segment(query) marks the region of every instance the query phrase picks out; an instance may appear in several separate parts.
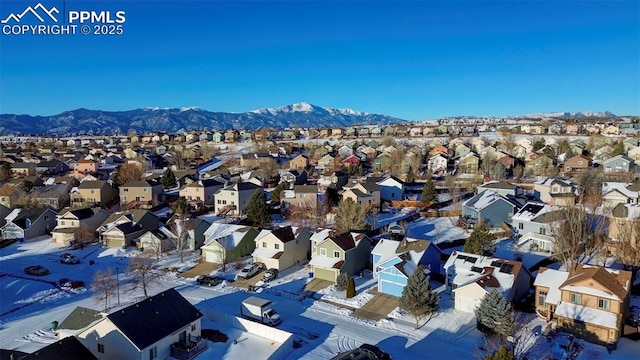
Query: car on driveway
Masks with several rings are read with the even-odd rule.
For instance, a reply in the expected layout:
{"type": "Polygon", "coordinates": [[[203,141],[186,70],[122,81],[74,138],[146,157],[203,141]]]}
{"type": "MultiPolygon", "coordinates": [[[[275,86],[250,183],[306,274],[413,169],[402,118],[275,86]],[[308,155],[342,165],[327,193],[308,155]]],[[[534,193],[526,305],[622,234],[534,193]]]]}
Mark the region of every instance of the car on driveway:
{"type": "Polygon", "coordinates": [[[333,360],[345,360],[358,359],[381,360],[391,360],[391,356],[376,346],[368,344],[364,344],[359,347],[339,354],[330,359],[333,360]]]}
{"type": "Polygon", "coordinates": [[[248,279],[256,275],[262,270],[265,268],[265,264],[258,262],[256,262],[245,266],[236,276],[236,280],[241,279],[248,279]]]}
{"type": "Polygon", "coordinates": [[[262,280],[264,282],[269,282],[276,278],[277,277],[279,272],[278,269],[273,268],[269,268],[264,274],[262,280]]]}
{"type": "Polygon", "coordinates": [[[210,287],[218,285],[221,281],[220,278],[214,276],[202,275],[197,278],[197,283],[201,285],[205,285],[210,287]]]}
{"type": "Polygon", "coordinates": [[[60,262],[66,264],[78,264],[80,263],[80,259],[74,255],[66,253],[62,255],[60,259],[60,262]]]}
{"type": "Polygon", "coordinates": [[[29,266],[24,269],[26,273],[31,275],[40,276],[48,275],[50,272],[48,269],[41,265],[36,265],[32,266],[29,266]]]}

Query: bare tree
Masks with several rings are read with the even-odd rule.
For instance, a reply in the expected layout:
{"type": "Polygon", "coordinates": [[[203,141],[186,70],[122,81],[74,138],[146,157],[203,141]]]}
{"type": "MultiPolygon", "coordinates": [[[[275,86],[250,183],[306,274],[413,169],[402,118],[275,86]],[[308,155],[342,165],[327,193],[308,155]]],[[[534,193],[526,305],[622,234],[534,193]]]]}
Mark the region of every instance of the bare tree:
{"type": "Polygon", "coordinates": [[[548,213],[551,220],[551,234],[554,240],[552,252],[552,256],[561,262],[567,270],[574,268],[579,264],[583,262],[600,250],[603,243],[604,235],[604,228],[602,218],[588,213],[584,207],[580,205],[575,205],[548,213]]]}
{"type": "Polygon", "coordinates": [[[115,181],[119,185],[123,185],[129,182],[142,180],[143,178],[144,171],[143,167],[135,163],[127,163],[120,167],[118,170],[115,181]]]}
{"type": "Polygon", "coordinates": [[[92,228],[85,224],[82,224],[74,230],[74,242],[80,246],[80,248],[84,248],[85,245],[96,239],[96,230],[92,228]]]}
{"type": "Polygon", "coordinates": [[[108,299],[115,294],[117,285],[116,280],[113,275],[111,268],[108,268],[104,271],[100,270],[96,271],[93,277],[93,282],[91,286],[95,296],[98,301],[104,300],[104,311],[108,310],[108,299]]]}
{"type": "Polygon", "coordinates": [[[389,172],[393,175],[397,177],[402,177],[403,173],[402,172],[402,166],[404,159],[405,154],[403,150],[396,148],[396,150],[392,152],[389,158],[390,159],[389,164],[389,172]]]}
{"type": "Polygon", "coordinates": [[[629,219],[611,218],[618,230],[616,246],[616,255],[620,263],[624,266],[625,270],[630,271],[632,274],[631,279],[635,279],[637,274],[640,269],[640,219],[629,219]]]}
{"type": "Polygon", "coordinates": [[[126,271],[131,275],[131,279],[132,289],[142,286],[144,298],[148,298],[148,287],[158,279],[159,275],[157,271],[154,267],[155,263],[154,259],[149,256],[148,253],[142,253],[130,260],[126,271]]]}
{"type": "Polygon", "coordinates": [[[291,204],[288,218],[294,223],[305,227],[312,226],[319,226],[322,224],[319,220],[318,212],[318,208],[315,201],[310,198],[304,198],[296,204],[291,204]]]}
{"type": "Polygon", "coordinates": [[[189,233],[182,215],[178,215],[171,225],[168,226],[168,228],[173,235],[170,238],[173,247],[176,251],[179,257],[181,263],[184,263],[184,258],[186,254],[190,249],[189,242],[189,233]]]}

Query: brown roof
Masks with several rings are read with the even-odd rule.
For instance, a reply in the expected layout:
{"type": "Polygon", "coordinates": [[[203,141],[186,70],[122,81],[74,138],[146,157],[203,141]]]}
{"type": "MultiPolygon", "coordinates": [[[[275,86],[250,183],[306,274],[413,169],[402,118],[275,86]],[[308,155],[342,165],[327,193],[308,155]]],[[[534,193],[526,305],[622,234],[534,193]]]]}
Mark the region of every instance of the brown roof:
{"type": "Polygon", "coordinates": [[[341,260],[342,261],[339,261],[333,265],[333,268],[336,269],[341,269],[343,265],[346,262],[341,260]]]}
{"type": "Polygon", "coordinates": [[[292,230],[291,226],[287,226],[272,231],[272,234],[275,236],[284,243],[295,240],[295,236],[292,230]]]}
{"type": "Polygon", "coordinates": [[[349,232],[345,232],[345,233],[335,236],[331,237],[331,240],[343,250],[346,251],[351,249],[355,247],[355,242],[353,238],[349,232]]]}
{"type": "Polygon", "coordinates": [[[619,273],[615,274],[610,272],[603,267],[586,267],[583,265],[578,265],[576,269],[571,271],[569,277],[560,287],[561,288],[587,280],[592,279],[608,289],[620,299],[625,299],[629,291],[629,285],[631,277],[631,272],[620,270],[615,270],[619,273]]]}
{"type": "Polygon", "coordinates": [[[411,241],[405,238],[400,243],[396,250],[396,254],[406,253],[411,250],[416,251],[414,252],[420,253],[427,249],[430,244],[430,241],[420,239],[411,241]]]}
{"type": "Polygon", "coordinates": [[[281,251],[277,253],[271,258],[275,259],[279,259],[284,253],[285,252],[281,251]]]}

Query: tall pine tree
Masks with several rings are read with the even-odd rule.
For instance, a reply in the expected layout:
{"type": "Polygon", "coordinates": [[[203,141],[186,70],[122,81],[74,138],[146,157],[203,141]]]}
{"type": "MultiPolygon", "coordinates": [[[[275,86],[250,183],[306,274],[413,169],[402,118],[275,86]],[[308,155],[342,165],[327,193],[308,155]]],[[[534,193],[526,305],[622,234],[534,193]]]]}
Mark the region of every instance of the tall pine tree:
{"type": "Polygon", "coordinates": [[[177,186],[177,181],[175,175],[171,169],[167,168],[160,179],[160,181],[164,188],[167,189],[173,188],[177,186]]]}
{"type": "Polygon", "coordinates": [[[436,188],[431,176],[429,176],[422,190],[422,202],[426,204],[431,204],[437,201],[437,197],[436,188]]]}
{"type": "Polygon", "coordinates": [[[400,308],[404,311],[412,315],[416,321],[414,329],[418,330],[420,320],[433,314],[439,310],[439,295],[432,291],[429,281],[429,277],[425,274],[423,265],[419,264],[413,273],[409,278],[407,284],[404,288],[400,300],[400,308]]]}
{"type": "Polygon", "coordinates": [[[511,335],[514,329],[515,324],[514,315],[511,305],[495,288],[491,292],[484,296],[478,307],[475,311],[476,320],[478,324],[478,328],[485,333],[490,333],[499,335],[505,338],[511,335]]]}
{"type": "Polygon", "coordinates": [[[476,226],[472,232],[469,238],[466,240],[463,251],[469,253],[485,256],[491,256],[496,249],[495,241],[496,239],[495,235],[489,232],[489,229],[486,224],[483,223],[476,226]]]}
{"type": "Polygon", "coordinates": [[[251,197],[247,206],[247,216],[254,226],[263,227],[267,225],[271,222],[271,218],[269,212],[263,192],[260,190],[255,193],[251,197]]]}

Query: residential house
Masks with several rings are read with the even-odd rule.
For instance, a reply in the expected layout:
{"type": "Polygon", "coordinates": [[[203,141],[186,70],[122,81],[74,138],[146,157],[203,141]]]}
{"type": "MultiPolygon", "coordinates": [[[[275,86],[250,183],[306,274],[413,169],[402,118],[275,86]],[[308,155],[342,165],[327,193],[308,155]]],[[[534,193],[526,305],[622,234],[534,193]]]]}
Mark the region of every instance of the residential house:
{"type": "Polygon", "coordinates": [[[15,162],[10,165],[12,173],[16,176],[31,176],[36,175],[36,165],[33,163],[19,162],[15,162]]]}
{"type": "Polygon", "coordinates": [[[83,207],[106,206],[112,203],[117,197],[117,192],[111,187],[107,181],[101,180],[96,180],[94,181],[83,181],[78,186],[71,189],[70,194],[70,202],[72,207],[83,207]]]}
{"type": "Polygon", "coordinates": [[[579,129],[578,125],[574,124],[567,124],[565,128],[565,133],[568,135],[578,135],[579,129]]]}
{"type": "Polygon", "coordinates": [[[589,341],[603,344],[608,343],[616,343],[622,335],[625,320],[629,313],[629,304],[631,284],[631,273],[627,271],[610,269],[602,267],[578,264],[568,272],[541,267],[534,283],[536,311],[549,320],[554,319],[560,331],[568,332],[589,341]]]}
{"type": "Polygon", "coordinates": [[[454,251],[444,265],[444,271],[446,275],[446,290],[452,293],[454,298],[454,306],[456,310],[473,313],[480,303],[484,296],[493,290],[497,290],[506,299],[510,302],[518,300],[526,296],[529,292],[531,279],[531,274],[521,262],[490,257],[485,257],[473,254],[454,251]]]}
{"type": "Polygon", "coordinates": [[[98,171],[98,163],[92,160],[79,160],[74,163],[73,168],[73,177],[80,179],[89,174],[94,173],[98,171]]]}
{"type": "Polygon", "coordinates": [[[53,159],[52,160],[42,161],[36,164],[36,173],[39,174],[54,175],[58,175],[67,173],[70,169],[65,162],[53,159]]]}
{"type": "Polygon", "coordinates": [[[406,183],[394,176],[390,176],[383,180],[376,183],[379,185],[380,193],[380,197],[381,201],[399,201],[404,200],[406,183]]]}
{"type": "Polygon", "coordinates": [[[616,136],[620,134],[620,130],[618,126],[616,125],[611,125],[607,126],[603,129],[602,134],[606,136],[607,135],[616,135],[616,136]]]}
{"type": "Polygon", "coordinates": [[[70,205],[70,191],[71,187],[67,184],[56,184],[40,187],[35,187],[29,192],[28,197],[34,205],[42,207],[52,207],[55,211],[70,205]]]}
{"type": "Polygon", "coordinates": [[[527,202],[519,211],[515,213],[511,219],[511,223],[518,246],[527,246],[530,250],[552,252],[554,243],[552,224],[561,219],[561,214],[558,209],[547,204],[532,202],[527,202]]]}
{"type": "Polygon", "coordinates": [[[363,183],[359,183],[344,185],[343,188],[345,190],[342,195],[343,200],[347,199],[351,199],[357,204],[364,207],[379,208],[380,206],[380,188],[378,184],[374,183],[369,183],[365,182],[363,183]]]}
{"type": "Polygon", "coordinates": [[[336,235],[331,231],[327,231],[327,229],[320,229],[311,236],[312,250],[312,257],[310,263],[314,278],[335,282],[340,273],[344,273],[350,276],[354,276],[364,269],[369,261],[371,246],[371,240],[364,234],[346,232],[342,234],[336,235]]]}
{"type": "Polygon", "coordinates": [[[289,169],[303,170],[307,168],[309,165],[309,159],[307,156],[303,155],[298,155],[289,161],[289,169]]]}
{"type": "Polygon", "coordinates": [[[591,159],[583,155],[577,155],[565,160],[563,165],[563,169],[566,175],[567,174],[583,171],[591,167],[592,163],[591,159]]]}
{"type": "Polygon", "coordinates": [[[617,204],[636,204],[640,203],[640,184],[631,184],[620,182],[604,182],[602,185],[602,195],[603,193],[602,202],[604,207],[610,209],[614,208],[617,204]]]}
{"type": "Polygon", "coordinates": [[[257,192],[262,191],[262,187],[250,182],[241,182],[226,187],[219,190],[214,194],[215,204],[215,211],[217,215],[226,215],[239,216],[245,213],[250,198],[257,192]]]}
{"type": "Polygon", "coordinates": [[[457,167],[460,172],[468,174],[478,174],[479,171],[480,159],[475,153],[471,153],[471,152],[459,159],[457,167]]]}
{"type": "Polygon", "coordinates": [[[188,202],[197,207],[204,205],[209,206],[213,206],[215,203],[214,198],[214,194],[224,187],[226,183],[214,178],[208,179],[201,179],[195,182],[186,185],[180,189],[179,193],[181,197],[185,197],[188,202]]]}
{"type": "Polygon", "coordinates": [[[141,180],[127,183],[120,186],[119,190],[120,202],[122,206],[129,208],[133,206],[138,206],[142,208],[152,208],[162,204],[162,196],[164,192],[162,185],[160,182],[153,180],[141,180]]]}
{"type": "Polygon", "coordinates": [[[331,173],[326,173],[319,178],[317,182],[319,189],[326,189],[327,187],[331,187],[341,191],[342,187],[348,183],[348,175],[341,171],[335,171],[331,173]]]}
{"type": "Polygon", "coordinates": [[[441,253],[440,249],[431,241],[421,239],[405,238],[399,241],[392,239],[380,239],[372,251],[373,276],[377,281],[377,288],[379,292],[395,296],[400,297],[404,288],[407,284],[408,278],[412,275],[419,264],[424,265],[426,273],[441,273],[440,257],[441,253]]]}
{"type": "Polygon", "coordinates": [[[59,323],[56,329],[56,334],[59,339],[70,338],[75,338],[74,336],[79,332],[93,323],[102,319],[101,313],[98,311],[79,306],[77,306],[70,314],[59,323]]]}
{"type": "Polygon", "coordinates": [[[542,202],[552,205],[559,206],[569,206],[575,204],[578,194],[578,188],[571,180],[552,178],[545,178],[534,183],[534,196],[542,202]]]}
{"type": "Polygon", "coordinates": [[[518,211],[521,205],[510,196],[504,196],[493,190],[485,190],[466,200],[462,204],[462,214],[463,218],[468,219],[469,223],[475,223],[481,219],[488,227],[499,227],[504,223],[510,223],[512,215],[518,211]]]}
{"type": "Polygon", "coordinates": [[[352,147],[345,145],[344,145],[337,149],[337,151],[340,158],[341,159],[345,159],[353,155],[354,153],[354,151],[352,147]]]}
{"type": "Polygon", "coordinates": [[[633,162],[640,162],[640,146],[637,146],[632,148],[627,151],[627,156],[632,159],[635,161],[633,162]]]}
{"type": "Polygon", "coordinates": [[[467,146],[463,144],[461,144],[456,147],[455,146],[454,157],[459,158],[465,157],[467,155],[471,152],[471,149],[467,146]]]}
{"type": "Polygon", "coordinates": [[[262,230],[259,235],[255,238],[256,247],[252,254],[254,261],[264,263],[267,268],[275,268],[281,271],[306,260],[309,255],[311,250],[310,233],[301,227],[295,227],[287,226],[273,230],[262,230]]]}
{"type": "Polygon", "coordinates": [[[68,245],[75,242],[77,233],[81,237],[80,241],[84,241],[95,238],[96,229],[107,219],[109,215],[106,211],[99,208],[64,208],[56,217],[56,226],[51,232],[53,242],[68,245]]]}
{"type": "Polygon", "coordinates": [[[359,166],[362,160],[361,158],[356,155],[350,155],[342,161],[342,164],[346,166],[346,167],[350,167],[355,166],[355,167],[359,166]]]}
{"type": "MultiPolygon", "coordinates": [[[[313,210],[317,209],[318,205],[318,185],[297,185],[291,190],[285,190],[281,198],[281,202],[284,208],[290,208],[291,206],[300,207],[307,209],[313,210]]],[[[315,215],[315,212],[312,212],[312,215],[315,215]]]]}
{"type": "Polygon", "coordinates": [[[99,359],[91,353],[78,339],[72,336],[70,336],[59,340],[54,341],[30,354],[22,355],[23,354],[18,355],[19,351],[9,350],[11,353],[6,359],[27,360],[58,359],[62,353],[65,359],[71,359],[94,360],[99,359]]]}
{"type": "Polygon", "coordinates": [[[331,172],[335,171],[339,169],[341,165],[340,158],[328,154],[323,156],[323,157],[319,159],[316,167],[320,173],[327,172],[331,172]]]}
{"type": "Polygon", "coordinates": [[[625,240],[630,241],[631,246],[637,249],[640,245],[640,204],[624,204],[620,203],[612,209],[607,229],[609,238],[615,241],[625,240]]]}
{"type": "Polygon", "coordinates": [[[175,244],[177,240],[176,234],[170,229],[165,226],[159,228],[150,230],[140,235],[138,239],[134,240],[139,250],[150,252],[157,256],[158,254],[163,253],[175,248],[175,244]]]}
{"type": "Polygon", "coordinates": [[[29,209],[15,208],[5,218],[5,225],[0,228],[0,233],[3,239],[10,239],[29,240],[39,236],[45,235],[56,226],[56,212],[49,208],[33,208],[29,209]]]}
{"type": "Polygon", "coordinates": [[[500,181],[490,181],[477,186],[476,192],[479,194],[487,190],[491,190],[503,196],[512,196],[516,197],[520,196],[524,193],[522,188],[518,186],[508,182],[500,181]]]}
{"type": "Polygon", "coordinates": [[[77,334],[77,339],[99,359],[140,359],[138,360],[177,358],[184,359],[192,359],[207,348],[207,341],[201,338],[201,327],[202,313],[174,289],[172,288],[161,293],[109,314],[77,334]]]}
{"type": "Polygon", "coordinates": [[[225,264],[242,258],[252,254],[256,246],[255,239],[260,232],[256,229],[248,226],[220,223],[213,223],[207,229],[204,234],[205,238],[204,244],[201,248],[202,260],[208,262],[220,264],[225,264]]]}
{"type": "Polygon", "coordinates": [[[391,160],[389,155],[385,153],[382,153],[375,158],[372,165],[373,165],[373,170],[376,171],[382,171],[386,170],[390,168],[391,160]]]}
{"type": "Polygon", "coordinates": [[[549,171],[554,169],[554,164],[553,159],[543,154],[532,158],[528,161],[525,161],[525,173],[537,176],[542,176],[548,173],[549,171]]]}
{"type": "Polygon", "coordinates": [[[112,213],[97,230],[101,241],[105,245],[111,247],[125,247],[135,245],[135,240],[148,231],[160,228],[160,222],[159,218],[149,211],[141,209],[128,210],[130,211],[112,213]]]}
{"type": "Polygon", "coordinates": [[[305,185],[307,181],[307,171],[303,170],[289,170],[281,172],[280,177],[280,183],[285,182],[289,184],[291,189],[296,185],[305,185]]]}
{"type": "Polygon", "coordinates": [[[626,172],[635,171],[635,164],[634,160],[624,155],[618,155],[604,161],[602,165],[605,172],[626,172]]]}
{"type": "Polygon", "coordinates": [[[448,156],[445,154],[439,153],[429,158],[427,162],[427,167],[433,174],[446,173],[448,166],[448,156]]]}

